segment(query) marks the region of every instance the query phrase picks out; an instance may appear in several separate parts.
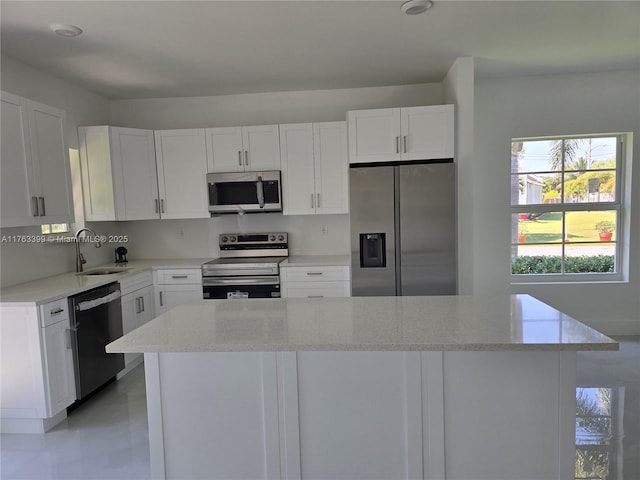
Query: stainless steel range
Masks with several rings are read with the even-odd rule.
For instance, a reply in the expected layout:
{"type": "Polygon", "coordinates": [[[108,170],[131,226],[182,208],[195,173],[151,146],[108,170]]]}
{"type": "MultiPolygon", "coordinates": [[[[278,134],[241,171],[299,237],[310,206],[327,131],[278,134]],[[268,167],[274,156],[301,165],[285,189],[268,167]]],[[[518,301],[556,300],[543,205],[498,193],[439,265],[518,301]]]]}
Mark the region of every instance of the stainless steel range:
{"type": "Polygon", "coordinates": [[[267,298],[280,298],[280,286],[279,265],[288,255],[288,234],[283,232],[267,233],[237,234],[235,233],[219,235],[220,258],[213,260],[202,265],[203,298],[208,299],[267,298]]]}

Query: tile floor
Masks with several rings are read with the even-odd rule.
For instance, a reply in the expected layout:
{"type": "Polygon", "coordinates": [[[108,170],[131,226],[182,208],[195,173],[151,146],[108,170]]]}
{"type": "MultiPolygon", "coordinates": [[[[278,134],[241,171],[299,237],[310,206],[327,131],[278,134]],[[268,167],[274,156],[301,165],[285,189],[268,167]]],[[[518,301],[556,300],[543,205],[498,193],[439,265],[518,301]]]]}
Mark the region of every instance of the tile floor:
{"type": "MultiPolygon", "coordinates": [[[[96,397],[72,412],[66,421],[44,435],[1,435],[0,478],[4,480],[15,479],[59,479],[63,480],[120,479],[150,479],[143,367],[138,367],[118,382],[110,385],[96,397]]],[[[578,358],[578,385],[592,393],[596,387],[614,393],[610,405],[611,421],[604,426],[610,425],[610,435],[586,435],[580,448],[586,453],[587,462],[581,465],[580,478],[597,478],[606,470],[606,480],[640,480],[640,337],[625,337],[617,339],[622,342],[619,352],[580,352],[578,358]]]]}

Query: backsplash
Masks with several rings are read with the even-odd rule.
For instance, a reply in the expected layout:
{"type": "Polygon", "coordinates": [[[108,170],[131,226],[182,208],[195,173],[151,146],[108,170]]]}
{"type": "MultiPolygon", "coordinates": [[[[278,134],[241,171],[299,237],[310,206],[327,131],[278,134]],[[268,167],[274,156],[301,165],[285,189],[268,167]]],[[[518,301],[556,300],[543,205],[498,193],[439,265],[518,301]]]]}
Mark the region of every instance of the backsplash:
{"type": "Polygon", "coordinates": [[[125,245],[129,252],[128,257],[132,259],[175,258],[213,258],[219,256],[218,237],[220,233],[244,233],[281,231],[289,233],[289,250],[291,255],[348,255],[350,250],[349,229],[349,215],[287,216],[278,213],[268,214],[225,215],[208,219],[180,220],[153,220],[129,222],[121,222],[122,234],[128,236],[128,241],[125,245]]]}

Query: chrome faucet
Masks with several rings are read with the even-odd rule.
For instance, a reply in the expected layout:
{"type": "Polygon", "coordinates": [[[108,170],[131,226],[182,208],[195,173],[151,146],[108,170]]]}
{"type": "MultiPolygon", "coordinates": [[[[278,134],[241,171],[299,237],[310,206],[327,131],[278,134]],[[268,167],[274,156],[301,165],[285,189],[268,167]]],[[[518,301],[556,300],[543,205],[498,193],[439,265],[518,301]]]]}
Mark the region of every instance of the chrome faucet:
{"type": "Polygon", "coordinates": [[[76,258],[76,272],[83,272],[83,265],[86,261],[80,250],[80,242],[79,237],[82,232],[87,232],[93,235],[95,239],[95,247],[98,248],[102,246],[102,244],[97,234],[92,230],[88,228],[80,228],[75,234],[76,258]]]}

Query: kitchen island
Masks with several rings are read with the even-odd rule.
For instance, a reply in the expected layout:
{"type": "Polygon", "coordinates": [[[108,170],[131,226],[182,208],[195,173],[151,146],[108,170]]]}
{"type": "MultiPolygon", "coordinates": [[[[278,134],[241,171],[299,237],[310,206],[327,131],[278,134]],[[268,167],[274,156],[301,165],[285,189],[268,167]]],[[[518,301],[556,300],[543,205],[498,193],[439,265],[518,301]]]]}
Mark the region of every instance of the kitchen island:
{"type": "Polygon", "coordinates": [[[109,352],[144,353],[153,478],[296,479],[527,479],[567,479],[573,477],[577,350],[616,350],[618,343],[528,295],[497,296],[385,297],[200,301],[179,306],[107,346],[109,352]]]}

